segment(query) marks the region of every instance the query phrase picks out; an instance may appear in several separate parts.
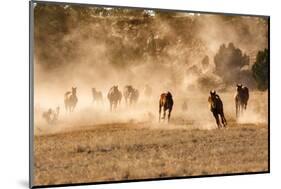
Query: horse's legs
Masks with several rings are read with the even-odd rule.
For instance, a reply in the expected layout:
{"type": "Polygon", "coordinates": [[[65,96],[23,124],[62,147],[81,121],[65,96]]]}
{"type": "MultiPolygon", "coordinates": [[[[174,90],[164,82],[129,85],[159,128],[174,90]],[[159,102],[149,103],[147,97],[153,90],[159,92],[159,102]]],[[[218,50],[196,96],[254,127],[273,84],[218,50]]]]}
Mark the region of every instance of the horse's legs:
{"type": "Polygon", "coordinates": [[[223,126],[226,127],[227,123],[226,118],[225,120],[224,112],[221,113],[221,118],[223,126]]]}
{"type": "Polygon", "coordinates": [[[172,109],[167,110],[169,111],[168,114],[168,124],[170,120],[170,117],[172,109]]]}
{"type": "Polygon", "coordinates": [[[238,118],[239,114],[238,116],[239,112],[239,105],[237,100],[235,100],[236,108],[236,118],[238,118]]]}
{"type": "Polygon", "coordinates": [[[245,108],[244,108],[246,111],[247,107],[247,102],[245,102],[245,108]]]}
{"type": "Polygon", "coordinates": [[[161,115],[161,110],[162,108],[160,102],[159,105],[159,121],[160,123],[161,115]]]}
{"type": "Polygon", "coordinates": [[[117,106],[118,101],[117,103],[116,101],[113,105],[114,105],[114,110],[116,110],[117,106]]]}
{"type": "Polygon", "coordinates": [[[213,112],[213,114],[216,120],[216,123],[219,129],[221,126],[219,118],[219,115],[218,114],[213,112]]]}
{"type": "Polygon", "coordinates": [[[239,116],[242,116],[243,115],[244,105],[241,101],[239,108],[240,112],[239,116]]]}
{"type": "Polygon", "coordinates": [[[238,114],[237,118],[239,118],[241,115],[241,105],[242,104],[238,103],[238,110],[237,108],[238,113],[236,114],[238,114]]]}
{"type": "Polygon", "coordinates": [[[163,114],[164,112],[163,116],[163,120],[165,120],[166,115],[166,111],[164,107],[163,114]]]}

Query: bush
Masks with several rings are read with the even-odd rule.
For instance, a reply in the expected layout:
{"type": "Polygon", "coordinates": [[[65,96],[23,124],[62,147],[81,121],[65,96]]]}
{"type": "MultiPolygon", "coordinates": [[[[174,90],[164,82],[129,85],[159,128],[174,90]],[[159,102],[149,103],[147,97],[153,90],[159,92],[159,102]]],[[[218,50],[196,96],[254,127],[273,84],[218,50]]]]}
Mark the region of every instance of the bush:
{"type": "Polygon", "coordinates": [[[256,60],[255,64],[252,67],[252,73],[255,80],[257,84],[258,89],[260,90],[264,90],[268,89],[268,70],[269,64],[268,49],[264,49],[264,51],[260,51],[257,53],[256,60]]]}

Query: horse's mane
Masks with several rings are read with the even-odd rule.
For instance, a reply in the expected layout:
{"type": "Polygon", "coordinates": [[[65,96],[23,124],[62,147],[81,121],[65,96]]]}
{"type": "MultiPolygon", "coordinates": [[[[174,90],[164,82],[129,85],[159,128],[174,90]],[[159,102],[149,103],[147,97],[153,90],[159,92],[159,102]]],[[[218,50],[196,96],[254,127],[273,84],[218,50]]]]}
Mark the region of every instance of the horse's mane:
{"type": "Polygon", "coordinates": [[[65,93],[65,97],[66,97],[73,92],[68,91],[65,93]]]}
{"type": "Polygon", "coordinates": [[[171,99],[172,98],[172,94],[169,92],[167,92],[166,95],[167,98],[171,99]]]}

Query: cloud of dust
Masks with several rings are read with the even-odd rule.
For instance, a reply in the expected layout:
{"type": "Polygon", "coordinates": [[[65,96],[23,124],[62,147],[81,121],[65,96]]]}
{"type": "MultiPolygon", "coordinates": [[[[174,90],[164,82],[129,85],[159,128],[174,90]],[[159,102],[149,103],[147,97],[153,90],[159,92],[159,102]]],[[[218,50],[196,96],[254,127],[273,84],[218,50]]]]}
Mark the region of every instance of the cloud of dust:
{"type": "MultiPolygon", "coordinates": [[[[234,21],[230,18],[218,15],[200,14],[191,15],[186,13],[182,13],[172,21],[161,17],[151,17],[153,24],[146,24],[130,27],[125,25],[120,29],[120,23],[137,19],[137,17],[125,18],[119,22],[111,21],[118,18],[105,17],[98,21],[85,24],[78,24],[79,28],[72,26],[81,22],[74,12],[66,24],[67,32],[60,36],[60,41],[47,41],[48,45],[40,46],[39,40],[35,40],[35,53],[34,57],[35,65],[35,94],[34,98],[35,104],[35,126],[44,130],[49,128],[42,116],[43,112],[50,108],[60,107],[60,116],[57,124],[62,128],[73,127],[79,125],[90,125],[119,122],[141,122],[145,121],[157,123],[158,119],[158,105],[159,95],[163,92],[170,91],[173,95],[175,103],[172,115],[175,125],[186,125],[192,129],[195,124],[197,128],[210,129],[215,128],[214,119],[209,111],[207,102],[208,92],[213,87],[221,88],[225,87],[221,77],[213,73],[215,68],[213,58],[222,43],[232,42],[245,52],[251,54],[267,47],[267,27],[263,28],[259,27],[259,19],[252,17],[241,17],[239,21],[234,21]],[[109,112],[109,103],[106,96],[112,85],[117,85],[122,92],[125,85],[132,85],[140,91],[140,99],[136,106],[127,107],[122,99],[122,105],[114,112],[109,112]],[[77,87],[78,104],[74,112],[70,114],[65,112],[63,99],[66,91],[70,91],[72,87],[77,87]],[[141,56],[137,56],[138,45],[149,44],[152,36],[156,45],[155,49],[162,52],[153,54],[145,53],[141,56]],[[94,87],[103,93],[103,104],[93,104],[91,88],[94,87]],[[153,88],[152,94],[149,98],[143,94],[146,83],[153,88]],[[211,81],[213,85],[207,84],[199,87],[198,79],[205,78],[207,83],[211,81]],[[48,50],[50,56],[55,57],[55,63],[41,54],[48,50]],[[120,46],[126,49],[133,49],[133,52],[120,51],[120,46]],[[183,111],[182,106],[183,102],[187,102],[187,110],[183,111]],[[74,50],[66,49],[74,43],[74,50]],[[208,60],[206,64],[201,63],[206,56],[208,60]],[[54,43],[56,48],[47,48],[54,43]],[[128,58],[120,59],[126,61],[117,61],[124,56],[128,58]],[[176,20],[181,26],[173,24],[176,20]],[[184,19],[189,18],[189,23],[184,19]]],[[[256,109],[247,111],[244,117],[239,120],[240,123],[261,121],[256,109]]],[[[233,87],[231,92],[227,92],[224,104],[233,107],[233,97],[229,98],[229,94],[235,94],[233,87]]],[[[35,33],[42,38],[49,37],[42,29],[40,33],[35,33]]],[[[249,108],[254,104],[261,101],[253,96],[249,108]]],[[[228,115],[233,116],[233,111],[226,110],[228,115]]],[[[40,27],[48,27],[48,23],[42,23],[40,27]]],[[[45,15],[39,13],[34,16],[40,17],[45,15]]],[[[139,51],[149,52],[143,48],[139,51]]]]}

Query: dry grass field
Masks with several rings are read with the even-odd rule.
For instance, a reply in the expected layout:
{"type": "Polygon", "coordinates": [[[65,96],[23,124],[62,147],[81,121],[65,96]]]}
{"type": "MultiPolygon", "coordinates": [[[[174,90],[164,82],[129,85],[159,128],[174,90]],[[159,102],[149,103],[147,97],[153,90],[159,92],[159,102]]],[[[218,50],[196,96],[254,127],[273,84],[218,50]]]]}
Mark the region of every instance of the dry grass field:
{"type": "Polygon", "coordinates": [[[34,185],[64,184],[88,182],[109,181],[137,179],[157,178],[181,176],[190,176],[232,173],[268,171],[268,128],[267,124],[237,124],[233,121],[228,124],[228,129],[214,129],[210,130],[190,129],[188,125],[178,126],[174,124],[129,123],[104,124],[91,126],[79,127],[68,131],[50,134],[36,135],[34,139],[34,185]]]}

